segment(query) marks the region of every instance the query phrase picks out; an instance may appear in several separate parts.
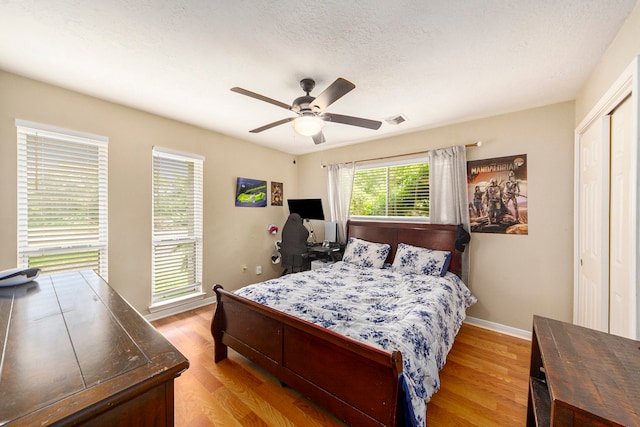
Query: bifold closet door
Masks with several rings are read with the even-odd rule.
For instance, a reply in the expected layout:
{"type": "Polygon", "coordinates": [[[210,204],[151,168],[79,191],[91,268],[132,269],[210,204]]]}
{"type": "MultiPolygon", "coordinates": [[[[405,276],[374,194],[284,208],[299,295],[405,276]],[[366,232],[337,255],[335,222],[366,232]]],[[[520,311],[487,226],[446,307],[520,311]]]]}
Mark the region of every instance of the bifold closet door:
{"type": "Polygon", "coordinates": [[[613,334],[637,340],[640,336],[640,283],[639,279],[640,199],[638,194],[640,182],[639,156],[640,134],[639,128],[640,116],[640,56],[637,56],[602,97],[576,129],[575,177],[574,278],[574,323],[613,334]]]}
{"type": "Polygon", "coordinates": [[[610,242],[609,267],[609,333],[630,338],[635,338],[635,296],[632,291],[633,270],[636,266],[630,256],[635,252],[633,246],[635,242],[630,231],[634,229],[632,214],[636,196],[633,191],[632,181],[635,177],[635,163],[633,159],[634,151],[632,145],[632,104],[630,96],[614,109],[611,115],[610,206],[609,235],[610,242]]]}
{"type": "Polygon", "coordinates": [[[636,198],[632,193],[632,180],[635,176],[635,166],[633,160],[631,126],[632,116],[631,101],[629,97],[609,114],[594,122],[581,136],[579,143],[579,201],[578,205],[579,237],[578,286],[574,310],[574,323],[587,327],[633,339],[635,332],[635,297],[630,286],[632,282],[635,264],[631,258],[635,241],[630,233],[634,228],[632,213],[636,198]]]}
{"type": "Polygon", "coordinates": [[[602,331],[608,331],[608,280],[609,276],[608,263],[602,261],[608,259],[608,219],[609,211],[608,207],[609,145],[609,116],[594,121],[579,138],[578,145],[578,182],[576,190],[579,194],[578,199],[576,217],[578,234],[577,239],[578,255],[577,276],[574,300],[574,323],[583,326],[602,331]]]}

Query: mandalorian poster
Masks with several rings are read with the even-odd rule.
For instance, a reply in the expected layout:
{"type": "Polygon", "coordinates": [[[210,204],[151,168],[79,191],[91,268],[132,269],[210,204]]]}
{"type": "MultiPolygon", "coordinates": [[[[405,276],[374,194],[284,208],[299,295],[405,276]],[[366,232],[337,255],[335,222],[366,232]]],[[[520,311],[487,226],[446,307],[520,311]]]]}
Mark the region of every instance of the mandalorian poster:
{"type": "Polygon", "coordinates": [[[528,234],[528,204],[527,181],[527,161],[526,154],[518,155],[467,162],[467,181],[469,204],[470,224],[472,232],[511,234],[528,234]]]}

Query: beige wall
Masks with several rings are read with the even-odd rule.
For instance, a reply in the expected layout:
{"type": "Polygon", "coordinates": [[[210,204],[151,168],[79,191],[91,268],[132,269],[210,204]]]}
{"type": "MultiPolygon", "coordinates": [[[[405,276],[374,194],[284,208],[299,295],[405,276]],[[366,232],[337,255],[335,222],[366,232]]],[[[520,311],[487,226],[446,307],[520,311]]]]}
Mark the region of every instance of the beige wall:
{"type": "Polygon", "coordinates": [[[281,269],[271,264],[270,258],[274,242],[279,236],[267,234],[267,224],[272,223],[283,224],[287,214],[287,207],[239,208],[234,207],[235,180],[237,176],[283,182],[286,197],[297,192],[297,167],[292,156],[219,134],[114,104],[0,71],[0,208],[0,270],[16,267],[16,226],[17,208],[16,203],[17,147],[15,123],[16,118],[84,132],[107,136],[109,140],[109,283],[139,311],[145,314],[150,303],[151,241],[151,151],[154,145],[206,156],[204,164],[204,259],[203,286],[211,297],[211,286],[218,282],[231,290],[262,279],[276,277],[281,269]],[[256,264],[262,264],[264,273],[259,276],[254,273],[256,264]],[[249,269],[243,273],[241,267],[245,263],[249,269]]]}
{"type": "Polygon", "coordinates": [[[472,233],[470,288],[480,301],[467,312],[473,317],[523,330],[530,330],[533,313],[567,321],[571,321],[573,288],[572,257],[573,217],[573,146],[574,110],[573,101],[559,104],[459,124],[302,156],[298,159],[301,170],[299,181],[300,189],[309,195],[321,194],[326,202],[326,171],[320,168],[321,162],[334,163],[426,150],[454,145],[467,144],[482,139],[483,147],[467,149],[468,160],[520,154],[527,154],[528,164],[529,234],[524,236],[472,233]]]}
{"type": "Polygon", "coordinates": [[[640,54],[640,1],[632,11],[595,69],[592,73],[576,99],[576,125],[580,123],[604,94],[636,56],[640,54]]]}

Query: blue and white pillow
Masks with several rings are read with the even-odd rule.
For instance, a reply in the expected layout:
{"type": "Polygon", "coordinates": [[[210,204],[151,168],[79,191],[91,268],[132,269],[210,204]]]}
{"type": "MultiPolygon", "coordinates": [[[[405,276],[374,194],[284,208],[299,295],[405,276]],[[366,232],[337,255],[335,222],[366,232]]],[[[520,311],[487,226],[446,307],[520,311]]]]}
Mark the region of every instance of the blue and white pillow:
{"type": "Polygon", "coordinates": [[[443,251],[417,247],[399,242],[392,267],[396,271],[430,275],[443,277],[447,273],[451,258],[451,251],[443,251]]]}
{"type": "Polygon", "coordinates": [[[387,257],[390,251],[390,245],[365,241],[360,239],[351,237],[348,241],[346,246],[342,260],[345,262],[364,267],[382,268],[387,257]]]}

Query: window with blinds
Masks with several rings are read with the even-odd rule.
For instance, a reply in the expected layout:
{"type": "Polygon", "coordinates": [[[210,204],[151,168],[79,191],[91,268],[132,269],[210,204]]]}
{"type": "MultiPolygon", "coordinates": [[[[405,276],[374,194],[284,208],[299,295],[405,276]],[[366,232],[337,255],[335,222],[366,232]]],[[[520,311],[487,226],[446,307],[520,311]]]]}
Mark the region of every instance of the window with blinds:
{"type": "Polygon", "coordinates": [[[359,166],[355,170],[350,209],[350,216],[355,217],[400,218],[414,217],[429,218],[429,166],[425,159],[414,159],[409,162],[395,162],[391,164],[359,166]]]}
{"type": "Polygon", "coordinates": [[[162,303],[202,293],[202,218],[203,158],[185,153],[178,153],[154,147],[153,152],[153,240],[152,305],[162,303]]]}
{"type": "Polygon", "coordinates": [[[107,138],[58,129],[47,126],[17,120],[18,154],[18,265],[22,268],[40,268],[43,273],[50,273],[91,269],[107,280],[107,138]]]}

